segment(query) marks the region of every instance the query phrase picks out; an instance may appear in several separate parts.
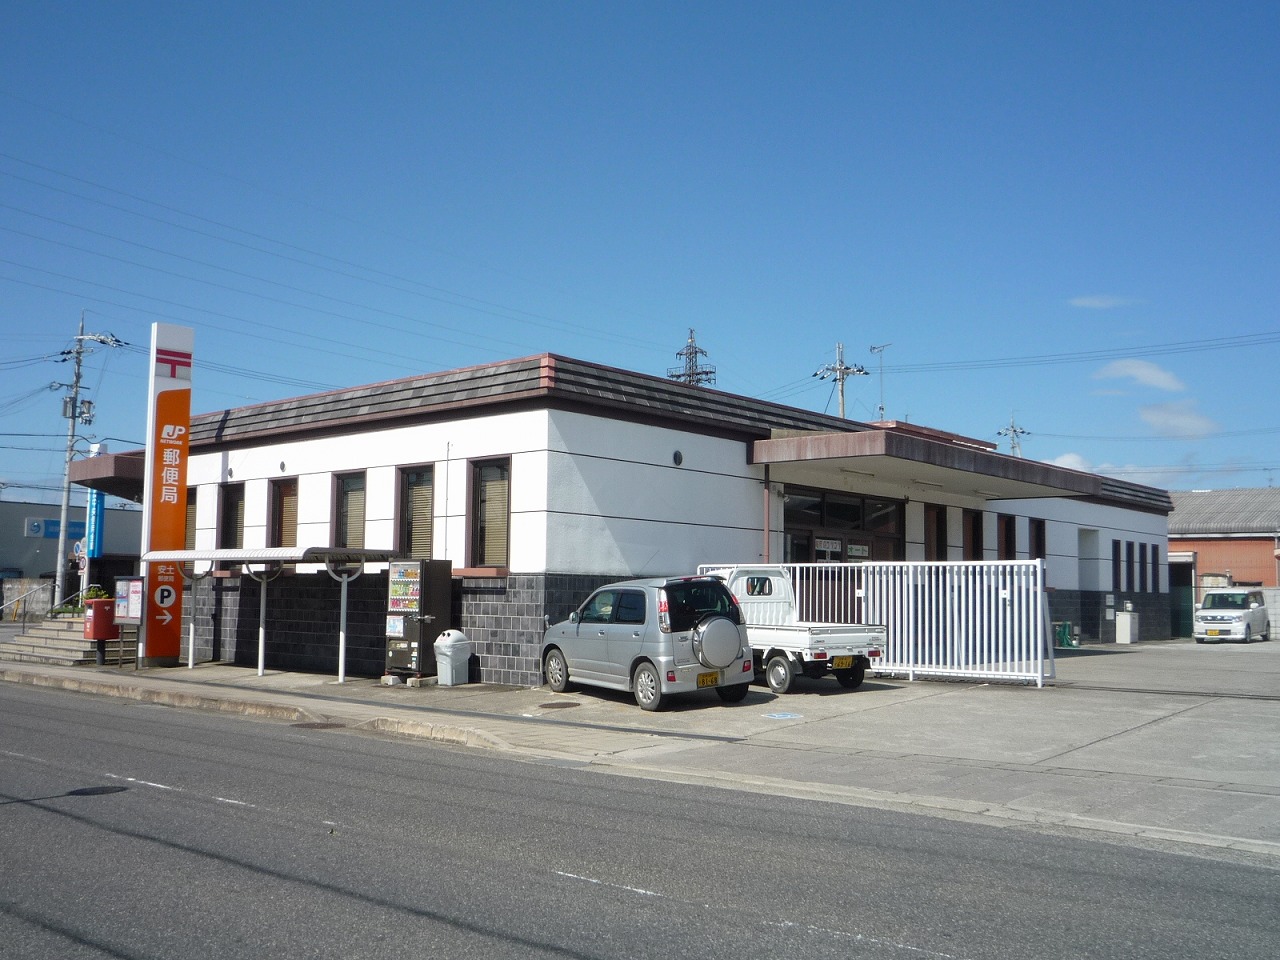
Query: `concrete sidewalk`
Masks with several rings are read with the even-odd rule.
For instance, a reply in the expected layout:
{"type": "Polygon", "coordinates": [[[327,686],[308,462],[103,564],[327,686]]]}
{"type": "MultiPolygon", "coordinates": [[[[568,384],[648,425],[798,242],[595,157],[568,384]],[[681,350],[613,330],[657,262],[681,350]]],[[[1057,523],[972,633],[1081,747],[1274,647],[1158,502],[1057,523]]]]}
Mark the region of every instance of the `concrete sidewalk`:
{"type": "Polygon", "coordinates": [[[546,690],[485,685],[407,687],[358,678],[339,685],[334,678],[215,664],[157,669],[0,664],[0,679],[186,707],[441,740],[619,773],[986,821],[1075,828],[1280,858],[1280,643],[1217,647],[1172,641],[1128,646],[1091,647],[1059,656],[1056,681],[1046,687],[871,678],[857,691],[844,691],[830,679],[797,681],[795,692],[779,697],[758,685],[741,705],[724,705],[712,694],[689,695],[659,714],[642,713],[628,696],[585,688],[559,696],[546,690]]]}

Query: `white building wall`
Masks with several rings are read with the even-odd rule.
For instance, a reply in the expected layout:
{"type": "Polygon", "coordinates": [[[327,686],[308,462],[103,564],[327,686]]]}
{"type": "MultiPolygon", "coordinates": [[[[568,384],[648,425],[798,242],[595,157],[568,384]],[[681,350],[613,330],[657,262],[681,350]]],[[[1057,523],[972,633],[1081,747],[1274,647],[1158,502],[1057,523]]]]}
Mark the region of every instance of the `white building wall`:
{"type": "Polygon", "coordinates": [[[763,543],[763,487],[761,470],[748,466],[744,443],[622,421],[606,421],[571,412],[553,412],[546,472],[550,510],[547,525],[547,569],[553,572],[587,572],[639,576],[689,572],[706,562],[755,560],[761,556],[763,543]]]}
{"type": "MultiPolygon", "coordinates": [[[[197,548],[216,546],[219,483],[245,482],[245,547],[266,546],[270,479],[297,476],[299,487],[298,546],[331,545],[335,473],[366,471],[366,547],[380,549],[396,548],[399,468],[428,465],[434,467],[434,556],[468,567],[469,465],[475,460],[510,457],[510,570],[521,573],[581,573],[628,576],[685,572],[707,562],[747,562],[762,558],[763,470],[748,464],[744,442],[562,410],[531,410],[281,443],[191,457],[189,483],[197,489],[197,548]]],[[[984,556],[998,556],[996,513],[1015,516],[1019,557],[1028,556],[1030,517],[1046,520],[1047,582],[1058,589],[1110,590],[1112,540],[1160,546],[1159,584],[1168,590],[1166,517],[1068,499],[990,501],[984,505],[984,556]]],[[[910,501],[906,510],[906,559],[923,559],[923,503],[910,501]]],[[[947,506],[948,558],[962,559],[962,508],[947,506]]],[[[771,536],[772,559],[782,556],[781,534],[771,536]]],[[[782,523],[781,500],[770,517],[776,530],[782,523]]]]}
{"type": "Polygon", "coordinates": [[[332,545],[335,474],[366,471],[366,512],[365,547],[373,549],[395,549],[399,468],[409,466],[432,466],[434,486],[434,554],[461,567],[467,563],[466,520],[468,497],[468,463],[473,460],[511,456],[512,479],[512,568],[534,573],[542,567],[520,568],[515,565],[540,556],[543,534],[537,528],[545,514],[545,488],[537,458],[546,454],[547,412],[541,410],[402,427],[280,443],[213,454],[193,454],[188,467],[189,484],[197,488],[197,546],[210,549],[216,545],[219,484],[245,482],[245,548],[267,546],[270,480],[297,476],[299,493],[297,538],[299,547],[332,545]]]}
{"type": "Polygon", "coordinates": [[[510,570],[523,573],[553,572],[627,576],[687,572],[703,562],[726,559],[757,559],[761,554],[762,484],[747,464],[744,443],[564,411],[530,411],[292,442],[192,457],[188,471],[190,485],[197,487],[197,547],[216,546],[218,485],[224,482],[245,482],[245,548],[267,546],[271,479],[298,477],[298,546],[323,546],[332,543],[334,474],[366,471],[366,548],[395,549],[399,472],[401,466],[432,465],[434,472],[434,555],[467,567],[470,462],[510,456],[510,570]]]}
{"type": "MultiPolygon", "coordinates": [[[[1046,584],[1055,589],[1109,591],[1112,585],[1112,541],[1143,543],[1160,548],[1158,571],[1160,592],[1168,592],[1167,516],[1072,499],[1032,499],[993,502],[988,509],[1020,517],[1038,517],[1046,520],[1046,584]]],[[[1019,555],[1022,556],[1024,526],[1019,520],[1019,555]]]]}

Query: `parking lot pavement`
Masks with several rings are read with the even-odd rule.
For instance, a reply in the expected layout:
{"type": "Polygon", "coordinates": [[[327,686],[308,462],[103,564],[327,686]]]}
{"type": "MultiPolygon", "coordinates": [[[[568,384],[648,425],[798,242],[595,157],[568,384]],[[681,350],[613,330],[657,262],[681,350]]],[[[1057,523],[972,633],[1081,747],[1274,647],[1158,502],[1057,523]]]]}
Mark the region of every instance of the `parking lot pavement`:
{"type": "Polygon", "coordinates": [[[258,715],[290,722],[323,722],[507,751],[529,758],[574,763],[617,774],[648,776],[849,804],[976,818],[992,823],[1084,829],[1134,838],[1280,857],[1280,642],[1220,647],[1173,641],[1087,648],[1059,657],[1056,682],[1048,686],[870,678],[857,691],[846,691],[829,679],[800,681],[783,697],[757,685],[740,705],[725,705],[709,692],[675,700],[664,712],[644,713],[624,694],[583,688],[562,695],[540,688],[483,685],[407,687],[363,679],[338,684],[333,677],[275,672],[218,664],[158,669],[66,668],[0,663],[0,679],[258,715]]]}

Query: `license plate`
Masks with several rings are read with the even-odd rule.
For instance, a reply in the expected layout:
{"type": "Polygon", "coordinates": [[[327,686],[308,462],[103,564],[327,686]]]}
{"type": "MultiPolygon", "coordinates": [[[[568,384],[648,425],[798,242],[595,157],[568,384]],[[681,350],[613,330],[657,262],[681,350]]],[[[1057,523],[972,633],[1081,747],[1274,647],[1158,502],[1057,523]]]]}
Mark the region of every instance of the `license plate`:
{"type": "Polygon", "coordinates": [[[705,672],[697,674],[697,687],[700,688],[717,686],[721,675],[717,672],[705,672]]]}
{"type": "Polygon", "coordinates": [[[832,669],[840,670],[841,669],[852,669],[854,657],[850,656],[837,656],[832,658],[831,663],[832,669]]]}
{"type": "Polygon", "coordinates": [[[1216,629],[1210,629],[1206,631],[1208,636],[1218,636],[1223,634],[1223,631],[1216,629]]]}

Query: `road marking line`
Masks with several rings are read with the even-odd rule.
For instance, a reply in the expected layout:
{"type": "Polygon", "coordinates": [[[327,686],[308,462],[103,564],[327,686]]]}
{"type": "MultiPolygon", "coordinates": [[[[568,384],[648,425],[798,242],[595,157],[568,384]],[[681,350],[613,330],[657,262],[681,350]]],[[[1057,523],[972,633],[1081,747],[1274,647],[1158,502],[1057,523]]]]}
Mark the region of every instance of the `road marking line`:
{"type": "Polygon", "coordinates": [[[552,872],[558,875],[572,879],[647,896],[666,898],[662,894],[652,891],[608,882],[557,870],[552,872]]]}

